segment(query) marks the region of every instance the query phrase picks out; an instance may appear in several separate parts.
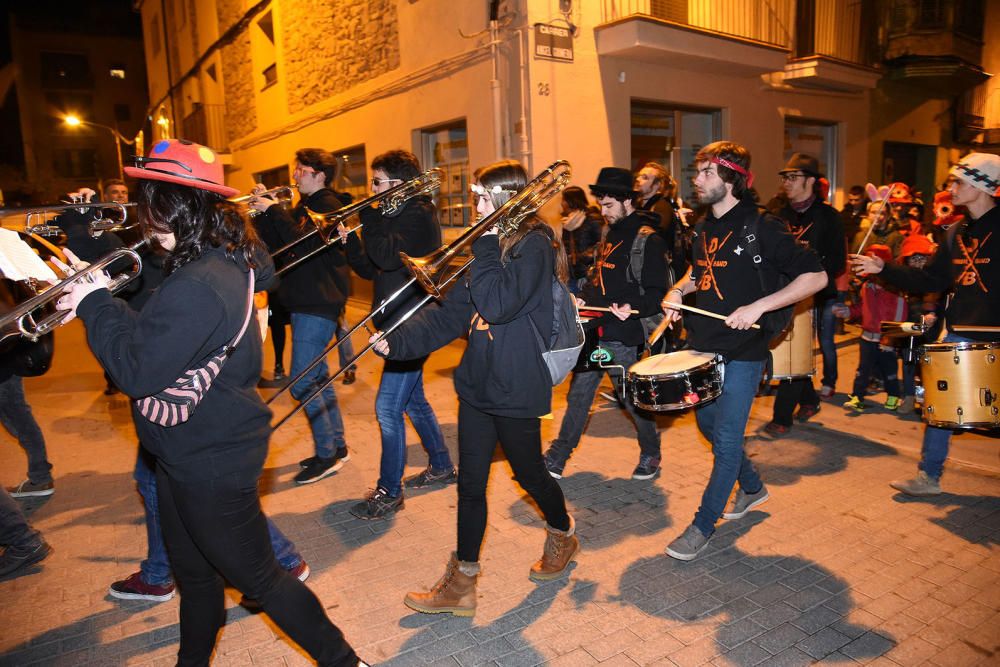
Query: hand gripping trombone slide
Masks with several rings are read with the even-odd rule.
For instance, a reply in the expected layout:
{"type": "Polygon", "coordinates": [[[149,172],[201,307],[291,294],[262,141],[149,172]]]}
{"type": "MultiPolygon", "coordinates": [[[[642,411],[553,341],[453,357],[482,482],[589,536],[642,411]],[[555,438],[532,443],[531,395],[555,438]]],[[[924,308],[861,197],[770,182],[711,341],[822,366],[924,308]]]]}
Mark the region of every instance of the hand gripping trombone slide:
{"type": "MultiPolygon", "coordinates": [[[[277,275],[281,275],[342,240],[336,233],[337,227],[364,209],[377,203],[383,216],[390,218],[398,214],[406,202],[415,196],[428,194],[439,189],[443,176],[442,169],[434,168],[383,192],[328,213],[318,213],[306,208],[306,212],[315,228],[272,253],[272,260],[289,252],[306,240],[318,235],[321,241],[320,245],[275,270],[277,275]]],[[[360,224],[348,230],[348,234],[359,230],[364,226],[360,224]]]]}
{"type": "Polygon", "coordinates": [[[379,342],[409,319],[433,298],[440,297],[445,288],[457,280],[476,259],[473,255],[460,264],[454,261],[485,233],[496,227],[498,235],[503,239],[517,230],[522,221],[536,212],[570,183],[571,165],[562,159],[550,165],[494,212],[483,218],[454,241],[423,257],[412,258],[400,252],[401,259],[415,275],[360,321],[344,336],[331,344],[304,369],[266,401],[268,405],[311,371],[346,339],[403,294],[414,282],[419,283],[427,295],[338,370],[322,385],[317,388],[273,426],[279,428],[334,382],[343,372],[369,351],[379,342]]]}

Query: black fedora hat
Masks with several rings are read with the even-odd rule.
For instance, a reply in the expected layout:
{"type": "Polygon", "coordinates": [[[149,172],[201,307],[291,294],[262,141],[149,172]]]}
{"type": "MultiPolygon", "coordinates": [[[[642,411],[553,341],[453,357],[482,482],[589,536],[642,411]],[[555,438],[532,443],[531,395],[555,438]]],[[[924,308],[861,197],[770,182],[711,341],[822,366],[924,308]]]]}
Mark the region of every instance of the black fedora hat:
{"type": "Polygon", "coordinates": [[[631,172],[627,169],[614,167],[605,167],[600,170],[596,183],[589,186],[591,193],[597,197],[606,195],[635,197],[638,193],[634,188],[634,180],[631,172]]]}
{"type": "Polygon", "coordinates": [[[818,177],[822,176],[819,166],[818,160],[814,157],[803,153],[794,153],[790,158],[786,166],[778,172],[782,174],[798,171],[802,172],[809,176],[818,177]]]}

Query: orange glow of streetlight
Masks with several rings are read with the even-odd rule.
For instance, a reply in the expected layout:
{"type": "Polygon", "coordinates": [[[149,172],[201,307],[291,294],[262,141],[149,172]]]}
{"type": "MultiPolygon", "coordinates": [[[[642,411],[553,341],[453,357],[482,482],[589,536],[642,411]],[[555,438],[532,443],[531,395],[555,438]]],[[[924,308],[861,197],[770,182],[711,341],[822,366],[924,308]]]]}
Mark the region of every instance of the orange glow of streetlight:
{"type": "Polygon", "coordinates": [[[73,127],[76,127],[81,125],[83,121],[77,116],[73,114],[66,114],[63,119],[66,125],[73,127]]]}

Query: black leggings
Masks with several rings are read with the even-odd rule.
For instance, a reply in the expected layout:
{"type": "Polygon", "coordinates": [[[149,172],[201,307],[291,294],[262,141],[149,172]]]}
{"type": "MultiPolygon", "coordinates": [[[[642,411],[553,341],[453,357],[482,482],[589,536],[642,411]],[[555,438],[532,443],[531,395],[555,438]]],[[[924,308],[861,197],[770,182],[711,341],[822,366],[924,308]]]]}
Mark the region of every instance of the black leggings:
{"type": "Polygon", "coordinates": [[[290,314],[273,294],[270,306],[270,314],[269,325],[272,343],[275,355],[275,365],[283,368],[283,357],[286,340],[286,327],[290,322],[290,314]]]}
{"type": "Polygon", "coordinates": [[[458,558],[463,561],[478,562],[487,522],[487,508],[486,491],[494,450],[499,442],[514,472],[516,481],[536,502],[549,525],[560,530],[568,530],[570,524],[563,494],[559,486],[546,470],[542,457],[539,418],[518,418],[489,415],[460,400],[458,423],[459,448],[458,511],[458,558]]]}
{"type": "Polygon", "coordinates": [[[173,479],[158,464],[156,474],[162,529],[173,572],[180,589],[180,645],[177,665],[207,667],[219,632],[225,621],[224,578],[246,595],[257,600],[279,627],[322,665],[336,667],[356,666],[358,658],[339,630],[328,618],[321,603],[306,585],[279,566],[272,550],[265,518],[260,506],[257,487],[259,470],[229,474],[209,480],[186,482],[173,479]]]}

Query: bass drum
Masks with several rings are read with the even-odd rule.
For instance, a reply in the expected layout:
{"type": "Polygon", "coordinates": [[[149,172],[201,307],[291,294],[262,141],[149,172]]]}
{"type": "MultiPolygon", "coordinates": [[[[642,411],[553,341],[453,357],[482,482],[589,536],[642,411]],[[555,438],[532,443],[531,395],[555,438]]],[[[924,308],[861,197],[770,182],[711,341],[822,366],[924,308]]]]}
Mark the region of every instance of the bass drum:
{"type": "Polygon", "coordinates": [[[922,346],[918,359],[923,397],[923,418],[931,426],[947,428],[1000,428],[1000,343],[938,343],[922,346]]]}
{"type": "Polygon", "coordinates": [[[776,342],[772,342],[771,349],[773,364],[772,379],[779,380],[812,377],[816,372],[814,349],[815,332],[814,325],[814,311],[812,298],[800,302],[795,306],[792,325],[776,342]]]}
{"type": "Polygon", "coordinates": [[[684,350],[671,353],[650,356],[635,363],[628,370],[625,382],[626,396],[638,408],[651,411],[666,411],[681,410],[715,399],[721,394],[723,381],[723,364],[721,355],[684,350]]]}

